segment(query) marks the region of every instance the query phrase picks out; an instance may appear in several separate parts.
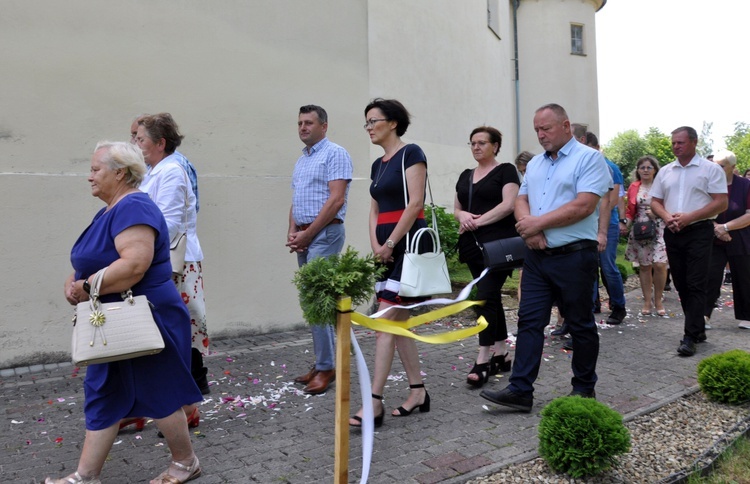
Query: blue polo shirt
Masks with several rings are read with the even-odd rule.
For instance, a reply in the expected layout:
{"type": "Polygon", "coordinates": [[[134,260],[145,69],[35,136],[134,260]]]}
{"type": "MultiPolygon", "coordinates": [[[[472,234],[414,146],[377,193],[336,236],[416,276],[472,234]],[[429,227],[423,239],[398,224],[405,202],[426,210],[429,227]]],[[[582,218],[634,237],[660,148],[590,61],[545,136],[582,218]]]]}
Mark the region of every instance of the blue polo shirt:
{"type": "MultiPolygon", "coordinates": [[[[550,212],[575,199],[579,193],[585,192],[592,193],[600,197],[609,191],[612,181],[604,156],[598,151],[582,144],[572,138],[558,152],[558,157],[554,161],[546,152],[535,156],[529,163],[518,195],[528,195],[531,216],[540,216],[550,212]]],[[[563,227],[544,229],[548,247],[553,248],[582,240],[597,240],[599,206],[594,212],[576,223],[563,227]]]]}
{"type": "MultiPolygon", "coordinates": [[[[605,158],[605,162],[606,162],[610,170],[613,181],[613,184],[619,184],[619,190],[618,197],[622,197],[624,195],[624,191],[623,187],[624,183],[624,179],[620,169],[616,164],[609,159],[605,158]]],[[[611,209],[610,225],[619,225],[619,214],[617,204],[611,209]]]]}

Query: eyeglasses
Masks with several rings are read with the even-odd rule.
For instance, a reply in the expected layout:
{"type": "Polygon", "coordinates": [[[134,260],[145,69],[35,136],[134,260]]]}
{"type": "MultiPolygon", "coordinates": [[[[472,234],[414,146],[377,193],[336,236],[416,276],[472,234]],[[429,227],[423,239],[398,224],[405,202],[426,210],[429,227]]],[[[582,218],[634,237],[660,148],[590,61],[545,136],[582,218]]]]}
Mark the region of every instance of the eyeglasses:
{"type": "Polygon", "coordinates": [[[468,145],[472,147],[472,148],[477,146],[482,147],[486,146],[487,144],[491,144],[491,142],[487,141],[478,141],[476,142],[471,142],[467,143],[468,145]]]}
{"type": "Polygon", "coordinates": [[[645,165],[638,167],[638,171],[639,170],[651,171],[654,170],[654,167],[649,165],[645,165]]]}
{"type": "Polygon", "coordinates": [[[379,119],[374,118],[367,120],[365,124],[363,126],[364,129],[372,128],[377,122],[382,121],[388,121],[388,119],[383,118],[379,119]]]}

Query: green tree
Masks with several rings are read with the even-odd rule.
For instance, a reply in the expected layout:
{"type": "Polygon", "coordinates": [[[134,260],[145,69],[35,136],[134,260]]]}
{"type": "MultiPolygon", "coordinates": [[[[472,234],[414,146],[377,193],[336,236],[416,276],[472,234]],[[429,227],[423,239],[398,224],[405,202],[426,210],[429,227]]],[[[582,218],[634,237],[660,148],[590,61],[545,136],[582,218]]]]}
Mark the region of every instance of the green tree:
{"type": "Polygon", "coordinates": [[[644,138],[647,146],[646,154],[654,155],[662,166],[674,160],[675,158],[671,149],[671,138],[663,133],[658,129],[654,127],[650,127],[644,138]]]}
{"type": "Polygon", "coordinates": [[[704,121],[701,132],[699,136],[698,144],[696,150],[699,155],[703,157],[706,157],[713,154],[713,143],[711,137],[711,132],[713,123],[704,121]]]}
{"type": "Polygon", "coordinates": [[[731,135],[724,137],[727,149],[733,152],[737,158],[737,166],[741,174],[747,169],[750,168],[750,125],[743,122],[735,122],[735,132],[731,135]]]}
{"type": "Polygon", "coordinates": [[[638,159],[646,155],[654,155],[661,165],[671,162],[674,158],[671,149],[671,139],[655,127],[651,127],[643,137],[635,130],[630,130],[620,133],[611,140],[603,149],[605,156],[616,163],[621,169],[627,185],[633,181],[631,176],[634,172],[638,159]]]}
{"type": "Polygon", "coordinates": [[[627,181],[630,174],[635,168],[638,158],[647,153],[647,146],[645,140],[640,136],[636,130],[629,130],[617,134],[603,149],[604,155],[618,165],[627,181]]]}

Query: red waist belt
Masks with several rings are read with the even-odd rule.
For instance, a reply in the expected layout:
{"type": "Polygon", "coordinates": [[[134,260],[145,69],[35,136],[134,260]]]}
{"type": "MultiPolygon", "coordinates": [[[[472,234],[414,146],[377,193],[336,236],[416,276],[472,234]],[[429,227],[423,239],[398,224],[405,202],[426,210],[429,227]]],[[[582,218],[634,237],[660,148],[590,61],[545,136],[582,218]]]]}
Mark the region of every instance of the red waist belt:
{"type": "MultiPolygon", "coordinates": [[[[398,210],[396,211],[382,212],[378,214],[377,225],[385,224],[397,224],[404,212],[404,210],[398,210]]],[[[424,219],[424,210],[421,210],[418,215],[416,219],[424,219]]]]}

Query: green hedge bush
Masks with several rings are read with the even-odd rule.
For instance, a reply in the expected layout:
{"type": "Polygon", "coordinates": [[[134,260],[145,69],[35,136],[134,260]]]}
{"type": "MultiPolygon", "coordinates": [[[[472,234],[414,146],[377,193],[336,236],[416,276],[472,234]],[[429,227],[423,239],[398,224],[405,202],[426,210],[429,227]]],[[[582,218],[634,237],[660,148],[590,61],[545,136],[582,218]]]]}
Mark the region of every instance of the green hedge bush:
{"type": "Polygon", "coordinates": [[[539,426],[539,452],[551,468],[557,472],[564,472],[574,478],[594,475],[609,468],[612,464],[616,455],[628,452],[630,448],[630,435],[628,430],[623,424],[622,415],[596,400],[575,396],[556,398],[542,410],[539,426]]]}
{"type": "Polygon", "coordinates": [[[372,296],[376,279],[384,272],[385,266],[378,264],[371,253],[363,258],[359,257],[357,252],[349,245],[344,253],[326,257],[316,258],[304,265],[295,273],[293,281],[299,292],[300,303],[305,320],[311,325],[334,325],[338,298],[345,295],[351,297],[353,307],[367,303],[372,296]]]}
{"type": "Polygon", "coordinates": [[[699,362],[697,369],[699,386],[709,399],[723,403],[732,404],[740,404],[750,400],[750,352],[736,349],[708,357],[699,362]]]}

